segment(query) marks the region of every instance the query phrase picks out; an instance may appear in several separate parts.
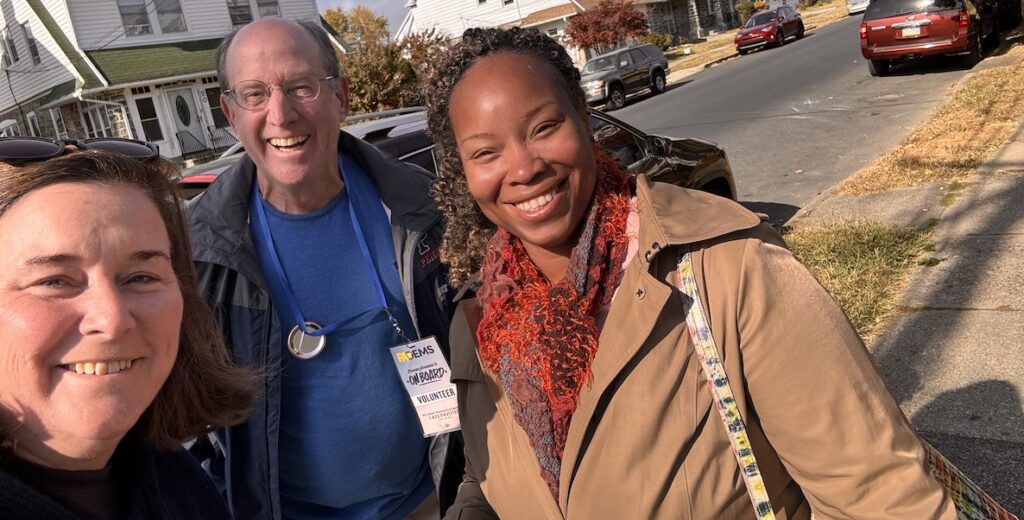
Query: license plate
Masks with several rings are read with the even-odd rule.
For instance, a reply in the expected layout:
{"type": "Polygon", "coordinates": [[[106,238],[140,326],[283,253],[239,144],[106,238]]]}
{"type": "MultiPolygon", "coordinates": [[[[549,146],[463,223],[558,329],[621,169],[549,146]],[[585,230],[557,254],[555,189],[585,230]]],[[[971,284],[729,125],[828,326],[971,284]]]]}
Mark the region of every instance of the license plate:
{"type": "Polygon", "coordinates": [[[901,32],[901,37],[905,38],[916,37],[920,36],[921,32],[920,27],[909,27],[907,28],[903,28],[901,32]]]}

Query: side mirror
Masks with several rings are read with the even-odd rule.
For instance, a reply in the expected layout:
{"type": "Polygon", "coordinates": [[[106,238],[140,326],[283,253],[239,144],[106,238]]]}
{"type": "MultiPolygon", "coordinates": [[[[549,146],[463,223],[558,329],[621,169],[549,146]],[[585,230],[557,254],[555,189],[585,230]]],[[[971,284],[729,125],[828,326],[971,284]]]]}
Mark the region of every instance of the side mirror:
{"type": "Polygon", "coordinates": [[[652,155],[659,156],[664,156],[668,155],[670,149],[671,143],[668,139],[658,136],[648,136],[648,141],[652,155]]]}

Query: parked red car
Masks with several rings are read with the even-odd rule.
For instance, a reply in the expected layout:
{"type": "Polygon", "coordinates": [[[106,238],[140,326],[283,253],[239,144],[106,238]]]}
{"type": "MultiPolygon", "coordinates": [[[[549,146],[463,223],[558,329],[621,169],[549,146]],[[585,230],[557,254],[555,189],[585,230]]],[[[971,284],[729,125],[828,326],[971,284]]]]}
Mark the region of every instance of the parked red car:
{"type": "Polygon", "coordinates": [[[997,5],[994,0],[875,0],[869,6],[860,27],[860,39],[862,54],[868,61],[869,71],[872,76],[886,75],[894,61],[934,55],[961,55],[964,67],[971,68],[982,58],[982,47],[984,40],[995,43],[998,39],[997,5]]]}
{"type": "Polygon", "coordinates": [[[788,37],[803,38],[805,30],[801,15],[789,6],[782,6],[777,8],[757,12],[752,15],[736,35],[735,42],[737,52],[742,55],[752,50],[766,45],[777,46],[783,45],[788,37]]]}

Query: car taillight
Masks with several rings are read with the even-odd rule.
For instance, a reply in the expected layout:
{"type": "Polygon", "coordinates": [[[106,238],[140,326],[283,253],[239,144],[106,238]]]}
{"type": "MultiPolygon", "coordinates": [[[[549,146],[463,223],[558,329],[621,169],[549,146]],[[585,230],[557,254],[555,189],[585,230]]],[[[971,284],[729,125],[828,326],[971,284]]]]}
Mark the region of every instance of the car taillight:
{"type": "Polygon", "coordinates": [[[965,11],[961,11],[959,15],[959,27],[969,27],[969,14],[965,11]]]}
{"type": "Polygon", "coordinates": [[[862,22],[860,25],[859,34],[861,39],[863,40],[867,39],[867,24],[862,22]]]}

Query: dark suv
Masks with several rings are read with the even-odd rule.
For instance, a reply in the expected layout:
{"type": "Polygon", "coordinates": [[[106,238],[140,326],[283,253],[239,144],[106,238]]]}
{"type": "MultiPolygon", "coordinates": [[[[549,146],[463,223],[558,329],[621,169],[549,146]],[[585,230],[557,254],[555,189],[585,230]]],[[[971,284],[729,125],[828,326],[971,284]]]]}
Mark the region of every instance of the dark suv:
{"type": "Polygon", "coordinates": [[[982,59],[982,42],[996,43],[998,39],[997,0],[875,0],[869,4],[860,27],[860,38],[862,54],[868,61],[869,72],[873,77],[887,74],[894,61],[937,55],[961,55],[965,67],[969,68],[982,59]]]}
{"type": "Polygon", "coordinates": [[[667,59],[658,47],[652,44],[645,44],[636,47],[621,49],[595,57],[588,61],[582,70],[581,85],[586,93],[588,105],[604,103],[607,110],[614,110],[624,106],[627,95],[646,89],[657,95],[666,89],[666,78],[669,72],[667,59]]]}
{"type": "MultiPolygon", "coordinates": [[[[674,139],[646,134],[608,115],[590,110],[590,121],[595,140],[625,168],[631,173],[646,173],[652,180],[670,183],[711,193],[732,199],[736,197],[733,175],[724,150],[709,141],[692,138],[674,139]]],[[[385,152],[401,160],[419,165],[432,173],[436,171],[433,153],[434,144],[426,130],[426,114],[421,108],[392,111],[382,118],[378,114],[360,115],[349,119],[343,130],[376,146],[385,152]]],[[[179,182],[187,199],[202,193],[217,177],[245,154],[239,145],[230,149],[216,161],[184,170],[179,182]]]]}

